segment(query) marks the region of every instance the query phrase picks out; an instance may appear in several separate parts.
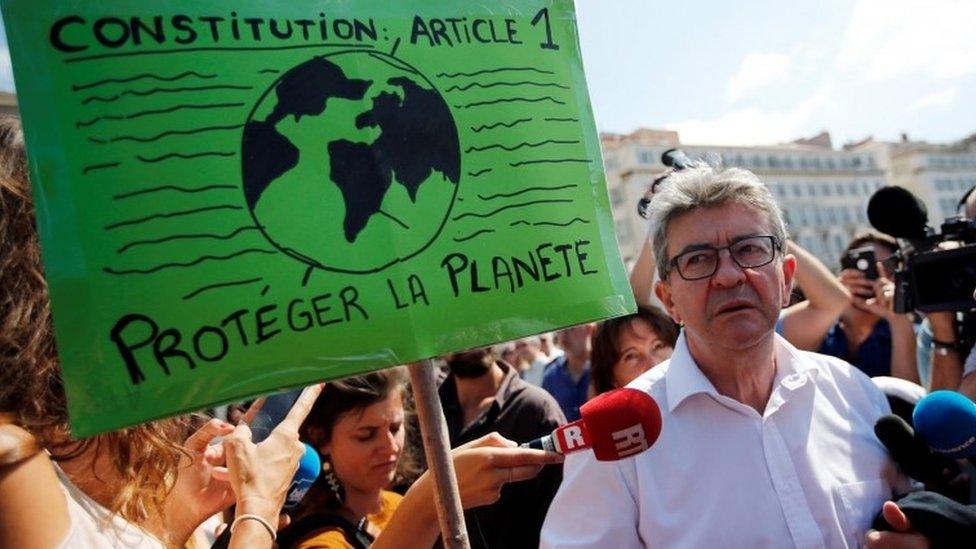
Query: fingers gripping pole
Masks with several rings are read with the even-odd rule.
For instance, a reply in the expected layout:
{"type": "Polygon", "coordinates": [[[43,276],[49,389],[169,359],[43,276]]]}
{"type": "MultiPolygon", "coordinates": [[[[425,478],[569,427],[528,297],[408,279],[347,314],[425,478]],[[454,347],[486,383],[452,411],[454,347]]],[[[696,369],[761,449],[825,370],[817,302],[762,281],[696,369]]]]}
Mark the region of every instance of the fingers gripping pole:
{"type": "Polygon", "coordinates": [[[420,426],[429,469],[434,479],[435,491],[435,500],[444,546],[449,549],[470,549],[467,534],[453,462],[450,455],[450,446],[446,423],[436,385],[436,368],[429,359],[408,366],[420,426]]]}

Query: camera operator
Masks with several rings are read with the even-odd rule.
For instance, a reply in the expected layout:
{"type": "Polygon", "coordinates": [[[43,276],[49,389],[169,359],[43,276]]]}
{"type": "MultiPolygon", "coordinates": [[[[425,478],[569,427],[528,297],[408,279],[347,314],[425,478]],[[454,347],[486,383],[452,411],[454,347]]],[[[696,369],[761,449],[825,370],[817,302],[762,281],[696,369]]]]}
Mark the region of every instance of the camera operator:
{"type": "MultiPolygon", "coordinates": [[[[834,276],[826,266],[812,254],[789,239],[786,243],[786,252],[794,256],[797,263],[795,278],[797,287],[805,295],[805,300],[783,309],[776,325],[776,331],[799,349],[817,351],[828,331],[832,327],[851,300],[851,294],[834,276]]],[[[649,236],[644,242],[639,256],[630,274],[630,281],[635,299],[639,305],[661,307],[650,298],[655,278],[656,265],[651,241],[649,236]]],[[[663,189],[670,174],[698,164],[689,160],[680,150],[672,149],[662,154],[662,163],[674,168],[655,179],[638,206],[638,213],[643,217],[655,194],[663,189]]]]}
{"type": "Polygon", "coordinates": [[[852,294],[852,298],[836,323],[829,330],[819,346],[819,352],[843,359],[854,365],[870,376],[892,376],[918,383],[919,378],[916,360],[914,326],[908,315],[894,312],[891,307],[893,285],[882,263],[899,249],[896,239],[871,231],[854,237],[843,252],[841,264],[846,266],[840,273],[839,279],[852,294]],[[844,259],[859,256],[861,261],[847,261],[844,259]]]}
{"type": "MultiPolygon", "coordinates": [[[[968,347],[962,347],[959,338],[961,323],[969,315],[968,321],[973,323],[972,313],[958,315],[952,311],[927,313],[918,338],[921,349],[929,355],[925,364],[931,368],[931,390],[943,389],[958,390],[972,399],[976,400],[976,356],[973,352],[971,341],[968,347]]],[[[976,218],[976,187],[972,187],[962,198],[959,203],[959,215],[971,220],[976,218]]]]}

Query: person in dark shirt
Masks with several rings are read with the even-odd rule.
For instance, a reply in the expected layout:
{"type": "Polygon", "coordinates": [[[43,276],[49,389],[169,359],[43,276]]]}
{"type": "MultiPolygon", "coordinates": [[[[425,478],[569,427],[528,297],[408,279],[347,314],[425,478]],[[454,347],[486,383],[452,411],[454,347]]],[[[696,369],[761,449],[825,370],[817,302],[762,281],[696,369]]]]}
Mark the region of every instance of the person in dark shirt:
{"type": "MultiPolygon", "coordinates": [[[[861,270],[848,268],[841,271],[839,278],[852,294],[851,302],[842,313],[839,320],[827,333],[821,344],[819,352],[846,360],[870,376],[892,376],[918,383],[919,377],[915,359],[915,335],[912,323],[907,315],[895,313],[890,307],[891,283],[884,276],[884,271],[877,280],[869,279],[861,270]]],[[[898,248],[897,242],[890,237],[876,232],[868,232],[858,236],[849,243],[843,254],[862,247],[871,247],[877,260],[882,261],[892,255],[898,248]]]]}
{"type": "MultiPolygon", "coordinates": [[[[494,431],[520,444],[549,434],[566,420],[556,401],[548,393],[523,381],[513,367],[495,358],[487,347],[445,356],[450,372],[439,389],[452,448],[460,446],[494,431]]],[[[549,465],[534,479],[507,485],[502,489],[500,499],[492,505],[473,509],[464,514],[472,548],[538,548],[540,530],[548,509],[562,478],[562,465],[549,465]]]]}

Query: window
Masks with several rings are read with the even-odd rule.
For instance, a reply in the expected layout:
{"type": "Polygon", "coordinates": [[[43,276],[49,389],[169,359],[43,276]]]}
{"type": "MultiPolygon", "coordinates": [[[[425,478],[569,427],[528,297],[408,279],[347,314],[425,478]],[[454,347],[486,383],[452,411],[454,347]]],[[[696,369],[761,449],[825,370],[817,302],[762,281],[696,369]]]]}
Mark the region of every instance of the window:
{"type": "Polygon", "coordinates": [[[754,168],[759,168],[763,167],[763,159],[758,155],[754,155],[752,158],[752,162],[751,166],[754,168]]]}
{"type": "Polygon", "coordinates": [[[835,190],[837,195],[839,196],[843,196],[844,194],[844,186],[842,183],[838,182],[836,183],[835,184],[835,190]]]}
{"type": "Polygon", "coordinates": [[[851,159],[851,166],[856,169],[861,168],[862,164],[862,159],[860,156],[856,156],[851,159]]]}
{"type": "Polygon", "coordinates": [[[799,185],[799,184],[794,183],[792,187],[792,193],[795,198],[801,198],[802,196],[802,190],[799,185]]]}
{"type": "Polygon", "coordinates": [[[794,166],[792,157],[788,156],[784,158],[783,162],[783,166],[788,169],[792,169],[794,166]]]}
{"type": "Polygon", "coordinates": [[[807,190],[808,196],[813,197],[817,196],[816,189],[816,185],[813,183],[808,183],[807,186],[807,190]]]}
{"type": "Polygon", "coordinates": [[[831,188],[830,184],[825,183],[823,186],[822,192],[824,196],[831,196],[832,194],[831,188]]]}
{"type": "Polygon", "coordinates": [[[770,154],[767,158],[767,162],[769,167],[772,168],[777,168],[779,167],[779,163],[778,159],[774,156],[770,154]]]}
{"type": "Polygon", "coordinates": [[[827,158],[825,164],[827,169],[830,170],[834,170],[835,168],[835,162],[833,158],[827,158]]]}
{"type": "Polygon", "coordinates": [[[618,207],[624,202],[622,189],[618,187],[610,187],[610,193],[611,203],[613,207],[618,207]]]}
{"type": "Polygon", "coordinates": [[[656,161],[656,155],[654,155],[652,151],[643,150],[638,152],[638,162],[641,164],[654,164],[656,161]]]}

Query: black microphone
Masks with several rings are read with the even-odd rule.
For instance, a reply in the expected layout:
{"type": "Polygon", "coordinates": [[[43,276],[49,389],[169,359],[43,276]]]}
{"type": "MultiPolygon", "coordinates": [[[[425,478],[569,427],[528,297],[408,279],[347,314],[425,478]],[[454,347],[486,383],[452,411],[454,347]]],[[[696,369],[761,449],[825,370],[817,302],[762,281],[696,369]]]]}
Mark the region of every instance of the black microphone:
{"type": "Polygon", "coordinates": [[[662,153],[661,160],[664,165],[675,169],[676,170],[682,170],[691,167],[693,163],[684,152],[677,148],[673,148],[662,153]]]}
{"type": "Polygon", "coordinates": [[[911,426],[899,416],[892,414],[881,417],[876,423],[874,429],[876,435],[888,450],[892,458],[906,475],[925,484],[944,489],[946,483],[959,473],[959,465],[951,460],[933,453],[924,440],[917,436],[911,426]]]}
{"type": "Polygon", "coordinates": [[[879,231],[894,237],[912,240],[917,240],[927,237],[927,210],[923,202],[908,190],[898,186],[887,186],[879,189],[868,199],[867,214],[870,224],[879,231]]]}

